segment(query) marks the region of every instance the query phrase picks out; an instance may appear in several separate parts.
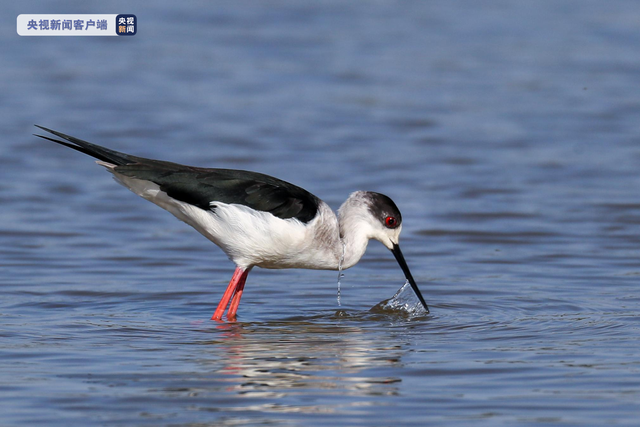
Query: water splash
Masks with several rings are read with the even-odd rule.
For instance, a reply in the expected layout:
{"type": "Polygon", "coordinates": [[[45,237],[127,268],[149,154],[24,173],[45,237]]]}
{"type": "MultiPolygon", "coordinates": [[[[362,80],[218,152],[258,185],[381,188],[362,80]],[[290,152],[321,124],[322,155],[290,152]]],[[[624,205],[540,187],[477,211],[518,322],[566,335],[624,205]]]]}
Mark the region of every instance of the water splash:
{"type": "Polygon", "coordinates": [[[390,299],[383,301],[372,308],[372,311],[380,312],[391,311],[398,312],[403,312],[410,316],[426,315],[424,308],[413,291],[408,280],[403,284],[400,288],[390,299]]]}
{"type": "Polygon", "coordinates": [[[337,300],[338,306],[341,306],[341,278],[345,276],[342,272],[342,265],[344,261],[346,249],[346,245],[343,241],[342,244],[342,253],[341,257],[339,261],[338,268],[337,290],[337,300]]]}

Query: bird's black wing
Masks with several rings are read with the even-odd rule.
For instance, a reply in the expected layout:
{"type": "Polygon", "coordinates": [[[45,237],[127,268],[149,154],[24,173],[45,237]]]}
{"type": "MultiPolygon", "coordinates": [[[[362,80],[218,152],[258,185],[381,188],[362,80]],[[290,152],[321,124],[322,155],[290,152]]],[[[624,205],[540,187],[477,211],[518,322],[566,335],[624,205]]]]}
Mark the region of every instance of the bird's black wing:
{"type": "Polygon", "coordinates": [[[225,169],[210,169],[187,166],[174,163],[133,156],[112,150],[39,126],[38,127],[61,138],[65,141],[40,135],[36,136],[61,144],[106,162],[116,165],[113,171],[128,177],[154,182],[171,197],[206,210],[215,210],[215,202],[244,205],[258,211],[268,212],[282,219],[294,218],[306,223],[315,217],[320,203],[318,198],[304,189],[276,178],[255,172],[225,169]]]}
{"type": "Polygon", "coordinates": [[[215,210],[215,202],[230,203],[244,205],[256,210],[270,213],[282,219],[295,218],[305,223],[311,220],[316,214],[319,202],[318,198],[301,188],[270,176],[248,171],[221,169],[205,169],[152,160],[117,166],[114,171],[129,177],[151,181],[159,185],[161,190],[165,192],[171,197],[207,210],[215,210]]]}

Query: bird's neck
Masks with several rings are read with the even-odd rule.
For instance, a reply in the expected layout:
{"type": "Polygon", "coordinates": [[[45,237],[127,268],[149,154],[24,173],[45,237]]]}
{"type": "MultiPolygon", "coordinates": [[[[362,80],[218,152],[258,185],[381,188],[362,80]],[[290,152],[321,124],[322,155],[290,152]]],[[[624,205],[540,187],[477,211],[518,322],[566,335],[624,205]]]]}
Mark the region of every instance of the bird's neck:
{"type": "Polygon", "coordinates": [[[338,219],[340,235],[340,249],[343,255],[341,265],[343,269],[349,268],[356,264],[365,253],[369,240],[368,228],[364,222],[358,220],[357,216],[345,214],[345,211],[341,208],[338,213],[338,219]]]}
{"type": "Polygon", "coordinates": [[[356,192],[346,200],[335,215],[324,202],[320,206],[318,226],[313,229],[314,237],[311,241],[323,243],[316,245],[315,249],[324,251],[320,258],[332,261],[323,268],[336,269],[348,269],[357,263],[365,253],[369,240],[372,235],[371,227],[368,220],[366,207],[358,199],[356,192]]]}

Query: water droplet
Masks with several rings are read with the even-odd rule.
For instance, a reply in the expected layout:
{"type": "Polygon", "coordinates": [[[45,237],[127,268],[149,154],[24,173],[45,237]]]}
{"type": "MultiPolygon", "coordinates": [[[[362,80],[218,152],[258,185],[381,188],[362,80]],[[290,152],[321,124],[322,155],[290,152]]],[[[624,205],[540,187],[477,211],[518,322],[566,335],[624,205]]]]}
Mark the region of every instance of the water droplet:
{"type": "Polygon", "coordinates": [[[345,256],[346,246],[344,242],[342,242],[342,253],[341,257],[339,261],[338,270],[337,291],[337,300],[338,306],[341,306],[341,278],[345,276],[342,273],[342,266],[345,256]]]}

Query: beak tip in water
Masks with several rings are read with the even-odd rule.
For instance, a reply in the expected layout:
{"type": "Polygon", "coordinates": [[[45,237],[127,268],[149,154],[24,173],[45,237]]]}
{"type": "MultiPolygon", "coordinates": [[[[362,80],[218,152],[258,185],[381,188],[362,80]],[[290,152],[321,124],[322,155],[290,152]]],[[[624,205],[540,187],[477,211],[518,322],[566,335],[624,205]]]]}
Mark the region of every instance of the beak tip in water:
{"type": "Polygon", "coordinates": [[[425,309],[426,313],[429,313],[429,309],[427,304],[422,295],[414,279],[413,278],[406,262],[398,244],[394,244],[392,250],[391,250],[397,261],[404,273],[406,278],[409,282],[416,295],[425,309]]]}

